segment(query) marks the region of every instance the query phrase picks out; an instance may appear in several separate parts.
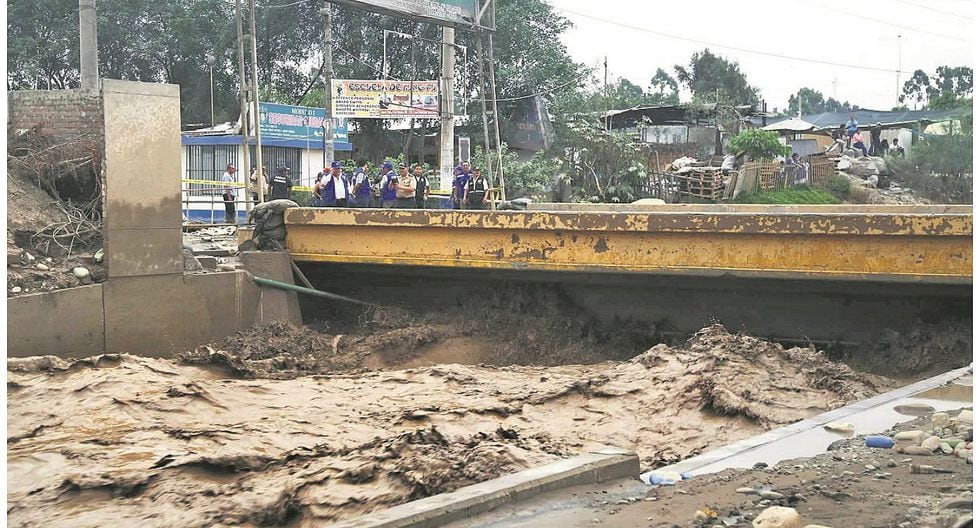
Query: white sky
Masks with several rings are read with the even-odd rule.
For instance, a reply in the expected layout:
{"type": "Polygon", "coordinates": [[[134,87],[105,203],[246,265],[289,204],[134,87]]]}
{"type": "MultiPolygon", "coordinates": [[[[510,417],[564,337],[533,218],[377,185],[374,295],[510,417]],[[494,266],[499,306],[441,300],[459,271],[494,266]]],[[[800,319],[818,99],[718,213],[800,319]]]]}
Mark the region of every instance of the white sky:
{"type": "MultiPolygon", "coordinates": [[[[608,56],[610,81],[622,76],[645,88],[659,66],[672,73],[674,64],[688,65],[691,54],[707,47],[730,60],[737,60],[752,85],[759,88],[770,109],[785,109],[790,94],[801,87],[810,87],[836,99],[872,109],[886,110],[894,106],[899,40],[901,34],[902,85],[916,68],[932,74],[939,65],[973,65],[975,0],[875,0],[856,2],[840,0],[762,0],[740,1],[702,0],[547,0],[576,25],[562,38],[574,60],[597,67],[601,83],[603,56],[608,56]],[[580,16],[576,13],[685,38],[776,54],[890,70],[886,72],[788,60],[671,38],[580,16]]],[[[690,97],[682,92],[682,101],[690,97]]]]}

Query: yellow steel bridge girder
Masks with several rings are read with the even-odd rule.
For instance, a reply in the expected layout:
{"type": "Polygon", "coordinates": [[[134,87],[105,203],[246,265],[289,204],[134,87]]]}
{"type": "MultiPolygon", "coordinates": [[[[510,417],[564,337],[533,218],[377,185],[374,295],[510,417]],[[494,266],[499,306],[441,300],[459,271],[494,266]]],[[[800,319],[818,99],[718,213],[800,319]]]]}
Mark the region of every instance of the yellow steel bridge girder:
{"type": "Polygon", "coordinates": [[[943,207],[918,211],[889,212],[887,207],[875,207],[869,212],[841,212],[837,209],[802,208],[800,212],[762,212],[756,206],[743,212],[728,206],[716,213],[706,209],[696,212],[514,212],[296,208],[286,211],[287,247],[299,261],[454,267],[717,276],[727,274],[746,277],[791,278],[968,284],[972,283],[972,214],[968,208],[943,207]]]}

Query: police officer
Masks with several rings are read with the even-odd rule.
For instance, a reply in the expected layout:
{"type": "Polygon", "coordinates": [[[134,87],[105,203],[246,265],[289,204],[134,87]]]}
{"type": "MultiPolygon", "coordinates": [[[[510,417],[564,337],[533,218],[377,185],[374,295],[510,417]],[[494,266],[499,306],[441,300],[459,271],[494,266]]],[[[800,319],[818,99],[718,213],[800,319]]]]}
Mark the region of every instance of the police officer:
{"type": "Polygon", "coordinates": [[[466,194],[467,206],[470,209],[474,209],[478,210],[483,209],[488,199],[488,193],[489,185],[485,176],[482,176],[480,168],[473,168],[473,176],[468,183],[466,194]]]}
{"type": "Polygon", "coordinates": [[[293,184],[289,175],[289,167],[279,167],[271,182],[270,200],[285,199],[290,199],[291,189],[293,184]]]}
{"type": "Polygon", "coordinates": [[[414,176],[416,180],[416,187],[415,194],[416,208],[421,209],[425,209],[425,202],[429,195],[430,191],[430,185],[428,177],[425,173],[424,169],[421,164],[416,164],[414,168],[414,176]]]}
{"type": "Polygon", "coordinates": [[[393,169],[393,165],[390,161],[386,161],[382,164],[381,171],[382,175],[381,182],[381,198],[382,208],[388,209],[395,208],[397,203],[397,192],[398,178],[393,169]]]}
{"type": "Polygon", "coordinates": [[[353,207],[362,208],[370,207],[372,194],[371,183],[370,178],[367,173],[370,164],[365,160],[361,160],[358,167],[355,172],[352,182],[353,207]]]}

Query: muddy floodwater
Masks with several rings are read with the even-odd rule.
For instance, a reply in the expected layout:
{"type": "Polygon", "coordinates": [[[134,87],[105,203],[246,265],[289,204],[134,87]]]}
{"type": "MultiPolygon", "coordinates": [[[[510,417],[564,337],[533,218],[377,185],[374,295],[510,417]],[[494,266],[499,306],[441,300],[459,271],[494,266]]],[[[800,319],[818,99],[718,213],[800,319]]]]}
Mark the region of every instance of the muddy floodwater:
{"type": "Polygon", "coordinates": [[[789,348],[712,326],[680,346],[658,345],[627,361],[547,367],[444,364],[397,370],[359,370],[276,379],[263,378],[275,357],[246,362],[212,347],[173,361],[114,354],[70,362],[49,357],[8,360],[8,517],[12,526],[249,526],[272,525],[313,526],[443,492],[603,446],[616,446],[637,451],[646,470],[876,394],[897,384],[892,380],[856,372],[810,348],[789,348]]]}

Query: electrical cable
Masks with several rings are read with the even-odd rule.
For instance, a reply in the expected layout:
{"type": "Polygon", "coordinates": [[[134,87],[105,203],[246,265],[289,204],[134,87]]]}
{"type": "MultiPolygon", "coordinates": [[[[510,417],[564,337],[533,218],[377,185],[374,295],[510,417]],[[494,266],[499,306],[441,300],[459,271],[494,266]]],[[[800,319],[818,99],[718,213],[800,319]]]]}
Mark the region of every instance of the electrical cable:
{"type": "Polygon", "coordinates": [[[915,3],[905,0],[895,0],[895,1],[908,5],[935,12],[969,20],[972,20],[972,17],[964,14],[947,11],[915,3]]]}
{"type": "MultiPolygon", "coordinates": [[[[885,72],[891,74],[897,73],[895,69],[866,66],[815,59],[785,55],[771,52],[728,45],[685,37],[619,22],[562,8],[556,8],[560,11],[570,14],[638,31],[645,32],[677,40],[696,43],[702,45],[765,56],[810,63],[871,71],[885,72]]],[[[911,74],[911,71],[902,71],[901,73],[911,74]]]]}
{"type": "Polygon", "coordinates": [[[971,40],[941,33],[934,32],[910,26],[906,26],[871,17],[865,15],[844,10],[831,6],[827,6],[807,0],[800,0],[800,1],[825,10],[867,20],[886,25],[906,30],[964,42],[970,43],[971,40]]]}

